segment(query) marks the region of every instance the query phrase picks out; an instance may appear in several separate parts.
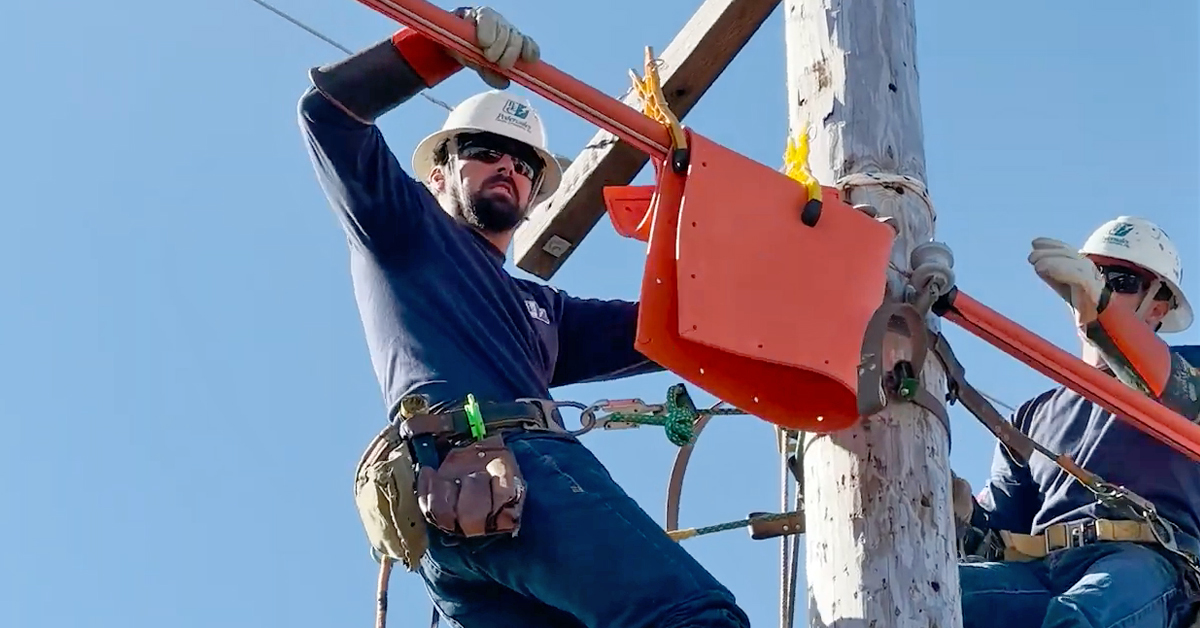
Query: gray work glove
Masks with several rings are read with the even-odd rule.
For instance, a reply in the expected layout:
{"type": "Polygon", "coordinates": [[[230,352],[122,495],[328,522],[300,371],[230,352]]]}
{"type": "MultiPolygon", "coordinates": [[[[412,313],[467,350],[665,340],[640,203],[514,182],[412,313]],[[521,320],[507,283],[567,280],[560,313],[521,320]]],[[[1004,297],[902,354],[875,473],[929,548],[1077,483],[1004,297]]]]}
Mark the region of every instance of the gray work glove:
{"type": "MultiPolygon", "coordinates": [[[[540,50],[537,44],[531,37],[524,35],[500,14],[489,7],[468,7],[454,10],[454,14],[475,24],[475,44],[479,47],[486,60],[505,69],[512,68],[518,59],[531,64],[540,60],[540,50]]],[[[512,83],[507,77],[490,69],[481,67],[469,62],[451,49],[448,53],[457,61],[477,72],[485,83],[496,89],[506,89],[512,83]]]]}
{"type": "Polygon", "coordinates": [[[1077,324],[1081,329],[1097,318],[1100,298],[1105,282],[1095,264],[1078,252],[1078,248],[1051,238],[1040,237],[1033,240],[1028,260],[1040,278],[1055,290],[1074,310],[1077,324]]]}

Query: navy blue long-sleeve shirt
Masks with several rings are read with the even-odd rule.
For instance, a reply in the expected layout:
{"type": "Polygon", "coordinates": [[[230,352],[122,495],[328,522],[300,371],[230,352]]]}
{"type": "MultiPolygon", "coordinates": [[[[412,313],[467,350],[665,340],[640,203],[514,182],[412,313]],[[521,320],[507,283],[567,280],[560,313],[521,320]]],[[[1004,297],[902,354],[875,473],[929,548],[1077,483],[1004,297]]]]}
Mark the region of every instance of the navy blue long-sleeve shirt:
{"type": "Polygon", "coordinates": [[[445,212],[428,189],[403,170],[377,127],[355,120],[311,87],[299,101],[299,121],[320,183],[347,236],[354,291],[372,361],[390,413],[404,395],[416,392],[428,395],[435,410],[461,403],[470,392],[479,400],[506,401],[521,397],[550,398],[549,389],[560,385],[611,379],[662,369],[634,349],[638,304],[630,301],[577,298],[546,285],[512,277],[504,268],[505,253],[445,212]]]}
{"type": "MultiPolygon", "coordinates": [[[[1200,464],[1065,387],[1058,387],[1043,393],[1023,404],[1011,419],[1015,427],[1054,452],[1069,454],[1077,463],[1112,483],[1124,486],[1154,503],[1163,517],[1176,524],[1189,538],[1180,538],[1180,546],[1200,554],[1200,464]]],[[[971,524],[981,529],[1007,530],[1019,533],[1039,534],[1050,525],[1099,518],[1115,518],[1095,502],[1094,495],[1042,454],[1035,454],[1026,466],[1017,464],[1003,447],[996,446],[989,480],[982,492],[971,524]]],[[[1200,345],[1171,348],[1190,364],[1200,364],[1200,345]]]]}

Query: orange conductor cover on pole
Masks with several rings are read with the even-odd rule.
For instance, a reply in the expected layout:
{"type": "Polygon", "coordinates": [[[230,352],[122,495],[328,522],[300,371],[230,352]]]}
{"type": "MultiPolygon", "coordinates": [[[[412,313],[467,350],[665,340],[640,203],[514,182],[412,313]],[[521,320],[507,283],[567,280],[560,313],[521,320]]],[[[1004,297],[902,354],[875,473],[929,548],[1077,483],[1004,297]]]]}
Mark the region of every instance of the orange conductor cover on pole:
{"type": "Polygon", "coordinates": [[[685,379],[741,409],[777,425],[816,433],[842,429],[857,421],[857,376],[862,339],[869,319],[883,300],[893,229],[844,204],[833,189],[826,191],[822,216],[814,228],[800,221],[800,211],[807,199],[805,188],[786,176],[690,131],[691,164],[686,177],[660,167],[658,192],[654,197],[636,346],[643,354],[685,379]]]}

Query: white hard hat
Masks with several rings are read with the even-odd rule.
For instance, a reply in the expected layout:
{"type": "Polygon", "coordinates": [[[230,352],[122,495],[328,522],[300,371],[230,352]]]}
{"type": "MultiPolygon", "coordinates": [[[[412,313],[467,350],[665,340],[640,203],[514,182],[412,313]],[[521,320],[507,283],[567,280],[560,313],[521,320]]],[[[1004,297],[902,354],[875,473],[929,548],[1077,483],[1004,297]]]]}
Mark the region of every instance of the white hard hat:
{"type": "Polygon", "coordinates": [[[1181,287],[1183,270],[1181,259],[1177,249],[1165,233],[1158,226],[1143,218],[1127,216],[1120,216],[1103,224],[1090,235],[1080,250],[1081,254],[1100,255],[1125,261],[1154,273],[1172,292],[1175,298],[1175,306],[1164,318],[1159,331],[1166,333],[1183,331],[1190,327],[1194,318],[1193,310],[1181,287]]]}
{"type": "Polygon", "coordinates": [[[420,180],[425,180],[434,166],[434,152],[442,141],[461,132],[478,131],[489,132],[522,142],[532,147],[542,159],[545,164],[539,189],[535,191],[532,202],[539,202],[550,196],[559,186],[563,172],[557,160],[547,149],[546,134],[538,112],[525,99],[497,90],[491,90],[473,96],[458,104],[449,114],[440,130],[424,138],[415,149],[412,159],[413,175],[420,180]]]}

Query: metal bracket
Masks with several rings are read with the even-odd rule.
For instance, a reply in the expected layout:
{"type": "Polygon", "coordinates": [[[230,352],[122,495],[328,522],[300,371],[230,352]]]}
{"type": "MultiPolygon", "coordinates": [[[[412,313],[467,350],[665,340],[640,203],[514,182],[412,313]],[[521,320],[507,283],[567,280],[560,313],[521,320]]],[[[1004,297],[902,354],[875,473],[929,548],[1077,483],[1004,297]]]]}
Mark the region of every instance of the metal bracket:
{"type": "MultiPolygon", "coordinates": [[[[927,242],[915,247],[909,258],[913,269],[910,274],[904,302],[886,302],[878,308],[867,325],[860,354],[861,360],[858,371],[858,410],[861,417],[870,416],[883,410],[892,398],[916,404],[934,414],[942,424],[949,439],[951,434],[949,415],[943,402],[921,386],[920,380],[925,361],[931,349],[933,333],[923,320],[937,299],[954,287],[953,254],[949,247],[940,242],[927,242]],[[910,358],[888,365],[884,364],[885,343],[889,333],[903,335],[910,343],[910,358]]],[[[860,211],[872,215],[873,207],[859,206],[860,211]]]]}
{"type": "Polygon", "coordinates": [[[874,415],[885,409],[892,398],[914,403],[933,413],[943,425],[949,438],[950,432],[949,416],[943,404],[920,385],[919,378],[929,351],[929,332],[921,315],[914,306],[908,303],[887,302],[880,306],[873,315],[867,326],[860,354],[861,359],[858,369],[858,414],[863,417],[874,415]],[[909,358],[885,366],[884,359],[885,341],[889,332],[907,337],[910,344],[909,358]]]}

